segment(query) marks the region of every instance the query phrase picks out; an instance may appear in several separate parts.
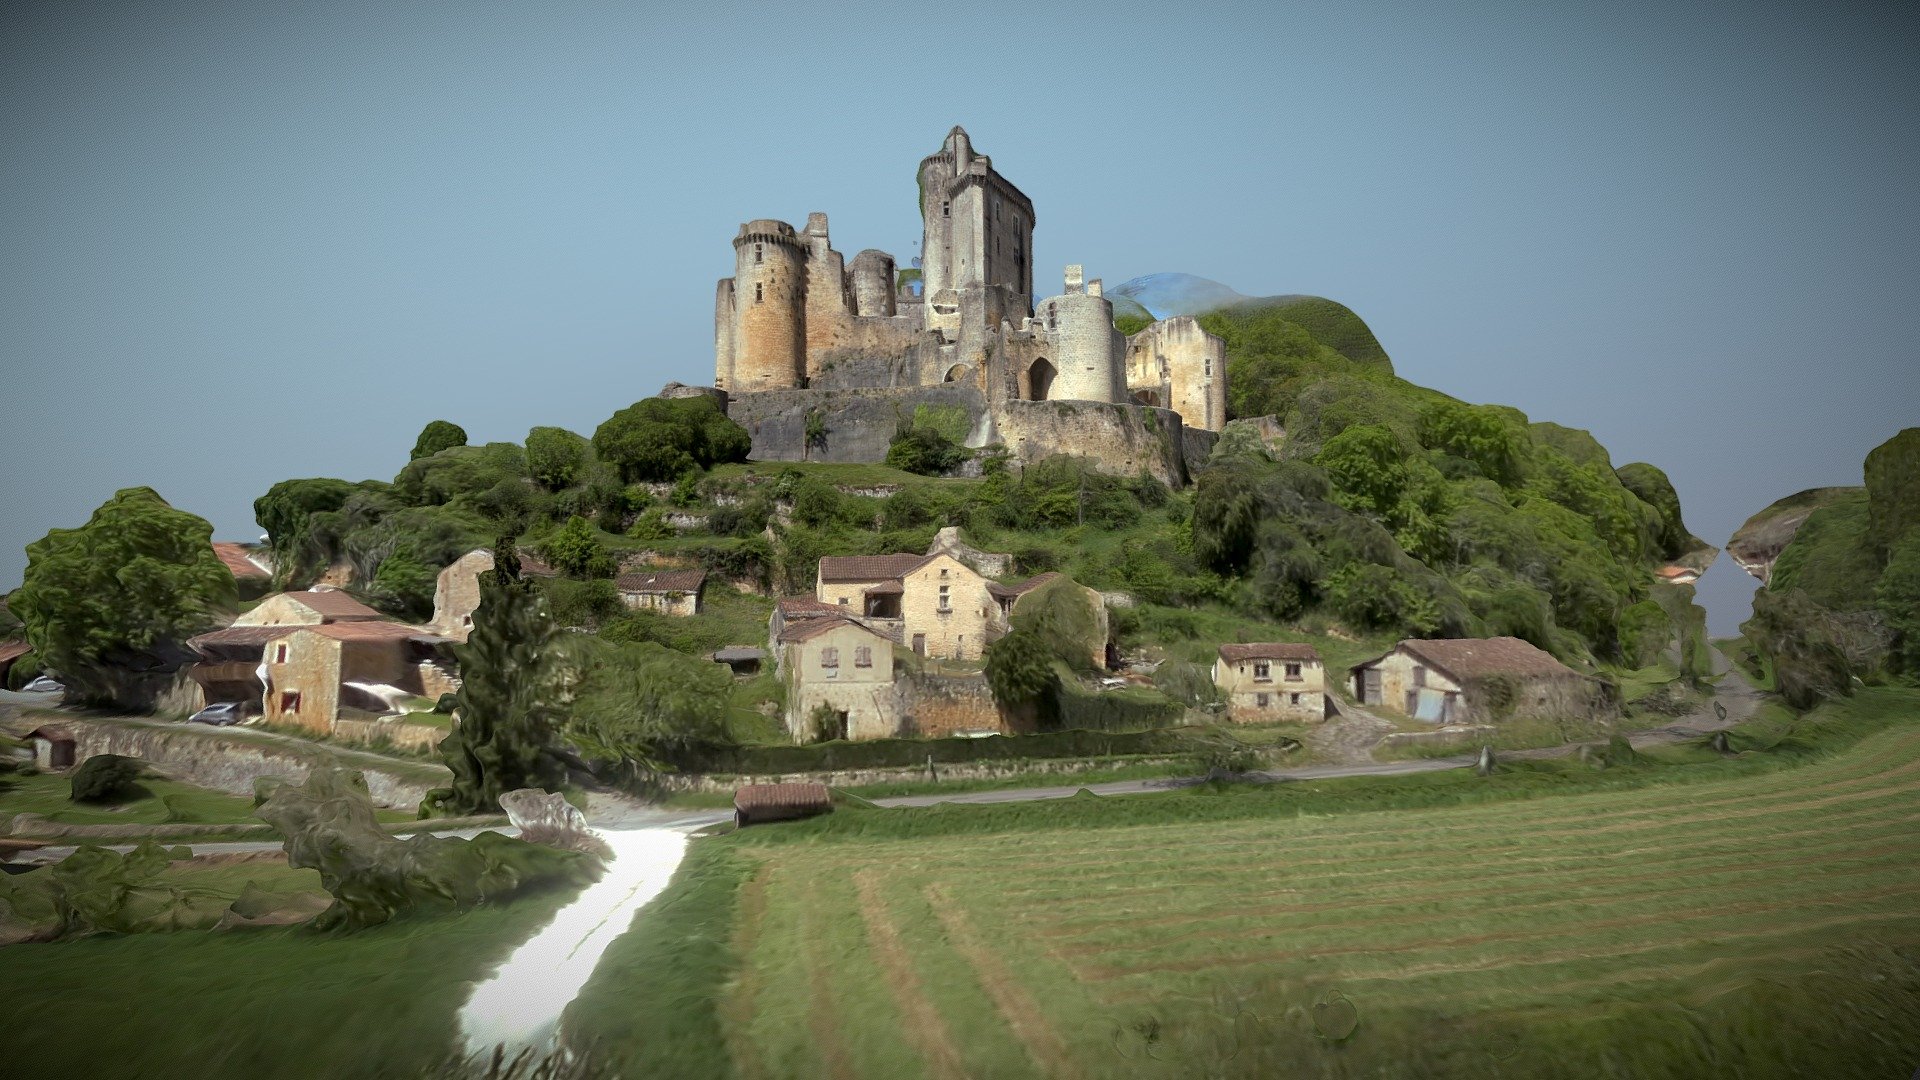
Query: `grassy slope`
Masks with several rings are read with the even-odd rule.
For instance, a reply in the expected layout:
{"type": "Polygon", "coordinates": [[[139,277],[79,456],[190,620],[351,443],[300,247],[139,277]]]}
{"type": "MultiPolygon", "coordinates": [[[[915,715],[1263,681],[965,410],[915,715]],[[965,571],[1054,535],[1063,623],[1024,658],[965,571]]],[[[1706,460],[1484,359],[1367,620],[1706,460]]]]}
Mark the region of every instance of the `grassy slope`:
{"type": "Polygon", "coordinates": [[[30,776],[0,775],[0,832],[4,832],[15,813],[35,813],[57,822],[73,824],[149,824],[183,822],[206,823],[257,823],[251,799],[232,796],[169,780],[149,779],[141,781],[129,797],[108,803],[76,803],[70,800],[70,776],[43,773],[30,776]]]}
{"type": "Polygon", "coordinates": [[[1216,798],[1151,797],[945,812],[840,812],[831,819],[704,842],[643,935],[622,939],[570,1019],[646,1076],[719,1075],[728,1059],[740,1076],[1489,1076],[1902,1075],[1920,1055],[1920,773],[1920,697],[1875,689],[1802,720],[1771,711],[1741,732],[1746,744],[1773,748],[1726,760],[1694,748],[1670,754],[1689,768],[1515,770],[1490,783],[1468,776],[1313,785],[1216,798]],[[1344,1043],[1321,1038],[1314,1023],[1339,1028],[1340,995],[1357,1010],[1358,1027],[1344,1043]],[[661,957],[687,948],[703,951],[684,976],[661,957]],[[1334,810],[1474,803],[1350,815],[1334,810]]]}
{"type": "MultiPolygon", "coordinates": [[[[455,916],[406,920],[356,934],[328,936],[293,927],[135,935],[6,947],[0,960],[0,998],[35,1006],[8,1024],[5,1073],[25,1077],[85,1076],[99,1080],[177,1076],[247,1080],[328,1076],[416,1076],[435,1064],[453,1043],[466,984],[477,980],[549,918],[564,896],[549,894],[455,916]]],[[[167,880],[237,894],[249,879],[273,891],[318,890],[317,874],[268,863],[195,871],[171,869],[167,880]]]]}
{"type": "Polygon", "coordinates": [[[1838,611],[1866,610],[1874,607],[1874,589],[1882,570],[1880,559],[1866,539],[1868,523],[1868,502],[1865,489],[1853,489],[1815,509],[1800,527],[1774,564],[1769,588],[1775,590],[1802,589],[1823,606],[1838,611]]]}

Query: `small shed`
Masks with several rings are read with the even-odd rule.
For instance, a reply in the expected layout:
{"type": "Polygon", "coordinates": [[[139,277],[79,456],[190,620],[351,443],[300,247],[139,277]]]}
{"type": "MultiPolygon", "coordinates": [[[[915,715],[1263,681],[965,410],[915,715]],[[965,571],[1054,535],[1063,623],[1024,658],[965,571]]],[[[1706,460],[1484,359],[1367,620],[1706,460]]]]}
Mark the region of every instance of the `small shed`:
{"type": "Polygon", "coordinates": [[[4,688],[12,668],[16,661],[30,652],[30,645],[22,640],[0,641],[0,688],[4,688]]]}
{"type": "Polygon", "coordinates": [[[714,662],[727,665],[735,676],[752,676],[759,673],[766,657],[765,650],[752,647],[733,646],[716,650],[711,657],[714,662]]]}
{"type": "Polygon", "coordinates": [[[36,768],[43,770],[62,770],[70,768],[76,763],[76,739],[67,728],[57,725],[43,725],[27,733],[24,737],[33,747],[36,768]]]}
{"type": "Polygon", "coordinates": [[[803,818],[831,812],[833,808],[829,792],[823,783],[748,784],[737,789],[735,799],[735,821],[737,826],[803,818]]]}

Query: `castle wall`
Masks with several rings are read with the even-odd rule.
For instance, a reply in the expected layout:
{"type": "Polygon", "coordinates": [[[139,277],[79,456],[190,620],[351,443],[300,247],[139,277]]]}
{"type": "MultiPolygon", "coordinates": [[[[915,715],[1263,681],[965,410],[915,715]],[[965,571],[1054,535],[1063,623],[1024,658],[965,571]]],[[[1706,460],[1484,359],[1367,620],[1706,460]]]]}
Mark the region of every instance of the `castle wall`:
{"type": "Polygon", "coordinates": [[[995,408],[995,428],[1000,441],[1023,462],[1034,462],[1059,453],[1093,459],[1103,472],[1127,477],[1143,471],[1174,488],[1184,487],[1188,477],[1182,429],[1178,413],[1128,404],[1075,401],[1008,401],[995,408]]]}
{"type": "Polygon", "coordinates": [[[987,410],[985,398],[974,388],[950,384],[829,390],[811,389],[736,395],[729,400],[728,415],[747,429],[753,441],[751,457],[759,461],[817,461],[847,463],[882,462],[901,418],[911,418],[918,404],[963,408],[967,412],[970,428],[978,428],[987,410]],[[806,415],[812,409],[821,409],[826,426],[825,446],[805,446],[806,415]]]}
{"type": "Polygon", "coordinates": [[[1114,402],[1125,400],[1123,367],[1126,340],[1112,326],[1112,305],[1105,297],[1078,292],[1070,292],[1038,302],[1033,321],[1034,343],[1045,342],[1044,354],[1027,360],[1026,374],[1018,380],[1018,396],[1026,400],[1060,400],[1114,402]],[[1053,369],[1051,384],[1042,389],[1031,373],[1035,363],[1044,357],[1053,369]]]}
{"type": "Polygon", "coordinates": [[[851,268],[850,285],[855,315],[865,318],[885,318],[894,316],[897,311],[895,296],[896,267],[893,258],[887,253],[867,248],[856,255],[851,268]]]}
{"type": "Polygon", "coordinates": [[[716,362],[714,386],[723,390],[737,384],[736,371],[737,350],[734,332],[737,318],[734,282],[733,277],[718,280],[716,291],[714,323],[716,362]]]}

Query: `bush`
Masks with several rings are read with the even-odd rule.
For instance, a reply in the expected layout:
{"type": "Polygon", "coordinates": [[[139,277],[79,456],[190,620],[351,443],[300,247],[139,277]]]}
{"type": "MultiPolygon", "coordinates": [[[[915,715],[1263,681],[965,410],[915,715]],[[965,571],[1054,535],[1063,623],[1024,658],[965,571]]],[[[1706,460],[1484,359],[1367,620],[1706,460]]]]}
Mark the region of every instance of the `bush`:
{"type": "Polygon", "coordinates": [[[897,433],[891,442],[885,458],[885,465],[912,473],[931,476],[945,475],[970,457],[968,450],[931,429],[922,427],[910,427],[897,433]]]}
{"type": "Polygon", "coordinates": [[[111,754],[99,754],[87,759],[76,769],[71,780],[70,799],[77,802],[102,802],[114,800],[130,793],[144,770],[144,764],[137,759],[111,754]]]}
{"type": "Polygon", "coordinates": [[[751,448],[751,438],[741,426],[730,420],[710,398],[699,397],[675,399],[649,398],[623,409],[597,428],[591,442],[600,459],[614,464],[625,481],[670,481],[695,468],[707,468],[717,464],[744,461],[751,448]]]}
{"type": "Polygon", "coordinates": [[[432,456],[446,449],[467,445],[467,433],[457,425],[445,420],[436,420],[430,422],[422,429],[410,454],[410,461],[432,456]]]}
{"type": "Polygon", "coordinates": [[[1184,660],[1170,660],[1161,664],[1154,674],[1154,686],[1168,697],[1189,706],[1198,706],[1221,701],[1221,695],[1206,666],[1184,660]]]}

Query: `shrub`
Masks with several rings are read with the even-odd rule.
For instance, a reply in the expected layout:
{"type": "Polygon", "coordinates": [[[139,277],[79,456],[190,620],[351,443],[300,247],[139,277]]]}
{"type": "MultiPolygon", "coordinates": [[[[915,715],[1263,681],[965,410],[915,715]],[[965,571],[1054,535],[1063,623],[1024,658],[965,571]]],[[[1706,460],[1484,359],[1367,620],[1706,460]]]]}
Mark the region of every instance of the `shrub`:
{"type": "Polygon", "coordinates": [[[85,760],[75,771],[71,779],[70,800],[80,802],[101,802],[113,800],[130,793],[144,770],[144,764],[137,759],[111,754],[99,754],[85,760]]]}
{"type": "Polygon", "coordinates": [[[467,433],[457,425],[445,420],[433,420],[422,429],[410,454],[410,461],[432,456],[446,449],[467,445],[467,433]]]}

